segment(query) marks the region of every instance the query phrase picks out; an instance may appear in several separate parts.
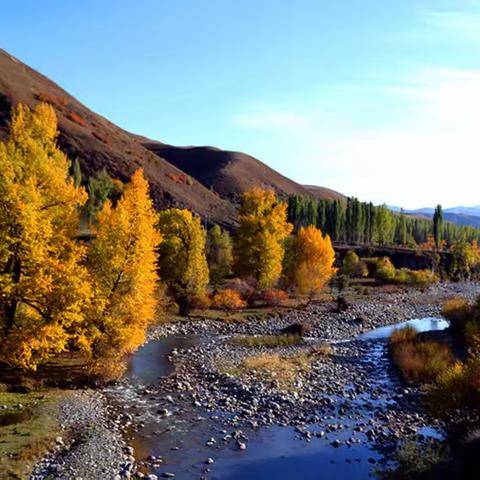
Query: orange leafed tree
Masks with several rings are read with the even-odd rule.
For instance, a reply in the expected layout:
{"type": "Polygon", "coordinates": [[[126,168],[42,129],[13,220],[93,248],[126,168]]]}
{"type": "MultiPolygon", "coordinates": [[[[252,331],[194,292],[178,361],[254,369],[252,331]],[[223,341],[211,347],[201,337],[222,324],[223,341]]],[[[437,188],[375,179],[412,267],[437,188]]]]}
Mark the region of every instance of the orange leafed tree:
{"type": "Polygon", "coordinates": [[[212,303],[213,307],[228,310],[235,310],[240,309],[246,307],[247,303],[242,299],[239,293],[235,290],[228,288],[214,295],[212,303]]]}
{"type": "Polygon", "coordinates": [[[108,200],[97,215],[97,222],[94,228],[95,238],[91,246],[88,262],[94,285],[95,295],[91,315],[91,328],[95,332],[94,353],[96,357],[101,356],[116,360],[133,351],[144,342],[146,328],[155,319],[157,304],[157,295],[156,249],[161,241],[161,236],[157,229],[158,217],[149,194],[149,186],[141,170],[137,170],[125,187],[122,196],[114,208],[108,200]]]}
{"type": "Polygon", "coordinates": [[[9,137],[5,144],[0,142],[0,319],[3,338],[0,347],[1,360],[16,366],[34,369],[42,361],[74,344],[88,349],[88,341],[82,333],[85,320],[85,311],[91,296],[91,289],[86,270],[82,265],[86,253],[85,246],[73,239],[78,230],[79,208],[86,202],[86,192],[75,185],[69,174],[69,161],[57,146],[57,120],[53,108],[46,104],[39,104],[33,112],[26,105],[19,105],[13,111],[9,137]]]}
{"type": "Polygon", "coordinates": [[[281,274],[284,254],[284,241],[292,231],[293,227],[287,220],[287,205],[283,202],[279,202],[273,190],[266,190],[258,188],[254,188],[244,193],[240,210],[239,225],[235,238],[234,249],[234,269],[236,274],[241,277],[254,277],[258,282],[260,287],[265,288],[273,286],[278,280],[281,274]]]}
{"type": "Polygon", "coordinates": [[[313,225],[305,227],[301,227],[296,238],[295,252],[294,257],[294,278],[298,292],[304,295],[308,295],[310,299],[322,290],[335,272],[334,264],[335,258],[335,254],[329,235],[323,236],[321,231],[313,225]]]}

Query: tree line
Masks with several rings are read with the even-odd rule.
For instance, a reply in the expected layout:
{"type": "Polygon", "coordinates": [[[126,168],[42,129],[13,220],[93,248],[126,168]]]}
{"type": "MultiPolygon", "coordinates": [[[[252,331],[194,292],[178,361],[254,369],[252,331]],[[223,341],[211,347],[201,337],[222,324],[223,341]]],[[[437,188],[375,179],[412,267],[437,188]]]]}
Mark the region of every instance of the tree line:
{"type": "Polygon", "coordinates": [[[480,241],[480,230],[470,226],[462,226],[443,221],[443,213],[440,205],[436,208],[433,220],[420,218],[405,214],[403,210],[397,213],[392,212],[386,205],[375,206],[370,202],[362,202],[355,198],[348,198],[344,201],[316,199],[304,196],[292,195],[287,197],[288,209],[288,219],[294,225],[296,230],[302,226],[313,224],[330,236],[333,241],[355,244],[390,246],[396,245],[414,248],[427,243],[432,237],[437,248],[443,245],[449,247],[458,242],[467,242],[480,241]]]}
{"type": "Polygon", "coordinates": [[[134,172],[128,184],[112,181],[104,171],[87,180],[83,179],[78,161],[71,162],[57,146],[58,131],[55,110],[49,105],[41,102],[33,111],[21,103],[12,112],[9,137],[0,147],[0,362],[25,369],[36,369],[39,364],[65,351],[79,352],[87,359],[93,374],[119,372],[123,358],[144,342],[147,329],[156,319],[169,297],[175,301],[181,314],[187,314],[193,301],[211,296],[218,306],[230,300],[241,292],[224,289],[225,280],[235,275],[254,290],[267,291],[270,296],[278,295],[273,289],[280,285],[311,297],[324,286],[334,272],[334,251],[329,237],[314,225],[302,225],[292,236],[293,225],[287,221],[287,203],[280,201],[272,191],[255,188],[244,194],[239,214],[239,226],[233,238],[217,225],[206,232],[199,218],[188,210],[173,208],[157,212],[150,197],[148,183],[140,169],[134,172]],[[93,235],[90,242],[82,241],[78,235],[82,216],[86,211],[93,235]]]}

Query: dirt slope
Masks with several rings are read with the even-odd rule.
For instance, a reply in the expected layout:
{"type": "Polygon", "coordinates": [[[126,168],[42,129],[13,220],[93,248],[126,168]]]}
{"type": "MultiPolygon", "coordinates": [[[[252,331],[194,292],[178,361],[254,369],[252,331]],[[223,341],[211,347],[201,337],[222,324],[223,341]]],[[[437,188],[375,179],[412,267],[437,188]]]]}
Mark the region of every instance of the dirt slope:
{"type": "Polygon", "coordinates": [[[150,183],[156,205],[160,208],[171,206],[185,207],[195,211],[203,217],[226,226],[234,224],[236,215],[234,206],[221,198],[174,166],[141,145],[136,136],[127,132],[90,110],[49,79],[32,69],[4,51],[0,49],[0,136],[4,138],[7,133],[11,107],[20,101],[33,107],[40,101],[47,101],[55,107],[58,116],[60,133],[59,142],[62,148],[72,159],[78,157],[83,171],[87,176],[105,167],[112,176],[126,181],[136,168],[142,167],[150,183]]]}

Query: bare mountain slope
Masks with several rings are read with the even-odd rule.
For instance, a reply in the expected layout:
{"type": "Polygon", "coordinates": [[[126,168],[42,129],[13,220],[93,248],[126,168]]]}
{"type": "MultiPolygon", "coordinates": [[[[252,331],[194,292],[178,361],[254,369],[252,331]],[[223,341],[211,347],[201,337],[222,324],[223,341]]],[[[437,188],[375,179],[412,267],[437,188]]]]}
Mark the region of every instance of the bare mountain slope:
{"type": "Polygon", "coordinates": [[[250,155],[238,152],[227,151],[212,147],[176,147],[145,139],[142,143],[147,148],[154,152],[196,179],[208,188],[218,193],[222,198],[226,198],[236,202],[241,194],[252,187],[257,186],[271,188],[280,194],[290,194],[309,195],[308,191],[301,185],[282,175],[250,155]]]}
{"type": "Polygon", "coordinates": [[[176,147],[127,132],[89,109],[55,83],[0,48],[0,139],[7,136],[11,107],[21,102],[33,107],[41,100],[50,103],[57,112],[60,133],[59,144],[71,159],[78,158],[85,176],[89,176],[104,168],[114,177],[126,181],[137,168],[142,167],[151,186],[152,195],[158,208],[173,206],[184,207],[194,211],[211,222],[230,227],[235,225],[238,200],[244,191],[254,186],[273,188],[279,194],[311,195],[317,198],[344,198],[340,194],[321,187],[305,187],[287,178],[253,157],[239,152],[226,151],[211,147],[176,147]]]}
{"type": "Polygon", "coordinates": [[[89,175],[105,167],[111,175],[124,181],[138,168],[142,167],[150,183],[153,196],[157,207],[177,206],[189,208],[213,222],[229,226],[235,224],[235,207],[221,198],[174,166],[141,145],[136,136],[125,131],[87,108],[49,79],[32,69],[4,51],[0,49],[0,137],[6,138],[11,107],[19,102],[26,103],[32,107],[40,101],[46,101],[54,106],[58,116],[60,133],[59,144],[71,159],[78,157],[85,175],[89,175]]]}

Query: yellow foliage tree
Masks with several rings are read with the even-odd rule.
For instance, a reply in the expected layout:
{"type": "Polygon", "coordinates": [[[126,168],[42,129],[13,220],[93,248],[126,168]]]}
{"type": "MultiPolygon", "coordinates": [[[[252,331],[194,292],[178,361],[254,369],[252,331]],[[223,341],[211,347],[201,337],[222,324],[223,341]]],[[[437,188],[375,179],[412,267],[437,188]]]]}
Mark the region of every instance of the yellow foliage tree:
{"type": "MultiPolygon", "coordinates": [[[[157,303],[156,291],[158,278],[156,268],[156,249],[162,238],[157,229],[158,217],[149,194],[149,186],[141,170],[137,170],[125,187],[122,196],[114,208],[108,200],[97,215],[97,221],[94,227],[95,238],[91,246],[88,262],[95,290],[95,296],[91,312],[91,327],[95,340],[93,353],[96,358],[102,358],[102,362],[112,360],[112,365],[122,366],[117,360],[132,352],[145,341],[146,328],[155,318],[157,303]]],[[[117,372],[107,372],[113,375],[117,372]]]]}
{"type": "Polygon", "coordinates": [[[78,230],[79,208],[86,202],[86,194],[82,188],[77,188],[69,175],[69,161],[57,146],[57,120],[53,108],[46,104],[39,104],[33,112],[26,105],[19,105],[13,110],[9,138],[5,143],[0,142],[0,316],[2,339],[0,350],[1,359],[12,365],[35,369],[38,364],[52,355],[63,351],[73,343],[88,349],[88,340],[81,334],[85,308],[91,298],[91,289],[86,270],[81,264],[85,255],[85,246],[73,239],[78,230]]]}
{"type": "Polygon", "coordinates": [[[294,227],[287,220],[287,206],[285,202],[278,202],[274,191],[254,188],[248,192],[244,193],[240,210],[239,225],[235,239],[234,250],[234,269],[236,274],[242,277],[253,277],[259,282],[259,286],[263,288],[273,286],[278,280],[282,271],[282,263],[284,255],[284,242],[294,227]]]}
{"type": "Polygon", "coordinates": [[[173,208],[160,212],[159,226],[163,239],[159,249],[159,256],[158,263],[161,277],[168,287],[171,294],[178,304],[181,315],[188,315],[190,304],[193,297],[204,294],[209,281],[209,271],[205,252],[206,234],[199,218],[192,215],[190,211],[183,209],[177,209],[173,208]]]}
{"type": "Polygon", "coordinates": [[[298,292],[304,295],[308,295],[310,299],[322,290],[335,272],[334,264],[335,258],[335,254],[329,235],[323,236],[321,231],[313,225],[305,227],[301,227],[296,238],[295,271],[294,276],[298,292]]]}

